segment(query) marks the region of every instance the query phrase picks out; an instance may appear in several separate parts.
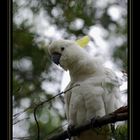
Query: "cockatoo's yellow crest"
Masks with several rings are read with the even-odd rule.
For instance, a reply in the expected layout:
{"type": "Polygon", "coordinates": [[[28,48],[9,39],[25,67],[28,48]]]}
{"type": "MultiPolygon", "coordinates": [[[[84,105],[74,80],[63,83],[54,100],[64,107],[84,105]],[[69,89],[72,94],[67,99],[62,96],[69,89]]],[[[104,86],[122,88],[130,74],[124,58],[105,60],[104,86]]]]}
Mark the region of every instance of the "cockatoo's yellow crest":
{"type": "Polygon", "coordinates": [[[76,41],[76,42],[79,46],[83,48],[87,45],[90,40],[91,39],[87,36],[85,36],[77,40],[76,41]]]}

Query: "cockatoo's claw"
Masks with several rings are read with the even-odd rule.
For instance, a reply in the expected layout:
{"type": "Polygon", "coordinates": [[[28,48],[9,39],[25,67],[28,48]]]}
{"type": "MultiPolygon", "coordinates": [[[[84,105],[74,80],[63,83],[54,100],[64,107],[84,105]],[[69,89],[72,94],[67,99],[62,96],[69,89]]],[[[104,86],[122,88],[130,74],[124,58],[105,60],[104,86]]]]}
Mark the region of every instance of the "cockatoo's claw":
{"type": "Polygon", "coordinates": [[[98,116],[96,116],[92,118],[91,121],[91,126],[93,129],[95,125],[96,127],[96,119],[100,117],[98,116]]]}
{"type": "Polygon", "coordinates": [[[71,132],[75,126],[73,125],[68,125],[67,132],[69,139],[70,140],[71,140],[71,132]]]}
{"type": "Polygon", "coordinates": [[[91,119],[91,127],[94,128],[95,120],[96,122],[96,117],[95,117],[91,119]]]}

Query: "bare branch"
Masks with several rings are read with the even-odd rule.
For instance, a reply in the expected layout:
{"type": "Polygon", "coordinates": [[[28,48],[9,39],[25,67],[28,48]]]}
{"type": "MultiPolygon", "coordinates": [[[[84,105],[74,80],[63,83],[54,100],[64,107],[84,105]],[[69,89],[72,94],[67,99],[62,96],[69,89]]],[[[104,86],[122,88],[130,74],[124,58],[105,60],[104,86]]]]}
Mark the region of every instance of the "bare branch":
{"type": "MultiPolygon", "coordinates": [[[[72,135],[70,136],[75,136],[84,131],[93,128],[101,127],[102,126],[110,123],[114,123],[118,121],[124,121],[128,119],[128,110],[127,105],[126,107],[122,107],[111,113],[102,117],[98,118],[96,118],[94,122],[89,122],[85,124],[78,127],[72,129],[70,133],[72,135]]],[[[61,133],[47,139],[50,140],[66,140],[64,139],[69,138],[68,132],[66,131],[62,132],[61,133]]]]}

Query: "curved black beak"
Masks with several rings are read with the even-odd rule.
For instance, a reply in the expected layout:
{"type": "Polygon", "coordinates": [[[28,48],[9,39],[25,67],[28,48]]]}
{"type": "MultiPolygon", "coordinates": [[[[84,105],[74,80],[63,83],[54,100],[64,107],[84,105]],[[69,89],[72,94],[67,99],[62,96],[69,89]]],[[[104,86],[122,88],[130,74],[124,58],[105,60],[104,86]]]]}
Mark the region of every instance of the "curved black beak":
{"type": "Polygon", "coordinates": [[[59,64],[61,63],[59,62],[61,57],[61,54],[59,53],[53,53],[51,58],[54,63],[58,65],[59,64]]]}

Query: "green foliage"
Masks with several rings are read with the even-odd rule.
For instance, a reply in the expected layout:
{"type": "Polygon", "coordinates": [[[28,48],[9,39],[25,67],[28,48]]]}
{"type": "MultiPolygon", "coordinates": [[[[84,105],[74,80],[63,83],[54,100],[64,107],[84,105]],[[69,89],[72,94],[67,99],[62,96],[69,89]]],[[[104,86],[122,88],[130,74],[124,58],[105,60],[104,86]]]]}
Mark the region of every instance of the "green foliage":
{"type": "Polygon", "coordinates": [[[127,64],[127,48],[126,48],[126,44],[125,44],[119,47],[119,48],[115,49],[114,54],[113,54],[114,60],[116,60],[116,62],[118,62],[119,64],[118,65],[121,65],[121,67],[123,67],[124,68],[124,70],[127,70],[127,66],[128,64],[127,64]],[[122,62],[121,60],[123,60],[122,62]],[[121,61],[121,63],[119,63],[121,61]],[[118,61],[117,61],[118,60],[118,61]]]}
{"type": "Polygon", "coordinates": [[[13,94],[18,94],[18,96],[15,96],[15,101],[16,99],[17,103],[21,100],[18,99],[25,97],[31,97],[39,93],[43,92],[42,88],[41,90],[41,84],[43,80],[41,77],[42,72],[48,70],[51,63],[47,56],[45,51],[38,48],[37,46],[38,45],[34,43],[34,36],[33,34],[29,32],[27,27],[22,26],[19,28],[14,27],[13,32],[13,90],[15,90],[19,88],[20,90],[15,93],[15,91],[13,91],[13,94]],[[28,67],[24,69],[25,65],[24,63],[30,63],[29,67],[28,67]]]}
{"type": "MultiPolygon", "coordinates": [[[[35,34],[34,33],[30,33],[29,28],[30,27],[26,27],[24,24],[19,27],[15,25],[13,25],[13,93],[14,101],[13,108],[22,108],[22,110],[27,109],[20,103],[28,99],[30,102],[29,106],[40,103],[43,99],[43,101],[52,97],[52,95],[51,95],[42,89],[42,82],[45,80],[49,80],[47,81],[53,82],[52,78],[44,78],[41,73],[49,73],[48,71],[51,65],[48,54],[45,49],[40,49],[36,43],[35,44],[34,38],[35,34]],[[28,63],[30,64],[25,64],[28,63]],[[29,65],[28,67],[26,66],[29,65]]],[[[49,110],[50,107],[54,109],[55,110],[55,107],[53,107],[52,102],[49,102],[39,108],[37,112],[37,118],[39,119],[41,115],[46,115],[48,120],[47,123],[45,123],[39,120],[40,129],[41,133],[41,139],[42,139],[48,135],[53,129],[57,127],[62,123],[59,122],[64,119],[59,113],[55,111],[55,120],[57,119],[57,124],[54,125],[53,119],[52,115],[49,110]]],[[[31,139],[35,139],[32,137],[36,137],[37,132],[37,128],[35,122],[36,121],[30,121],[30,119],[25,121],[30,124],[26,131],[32,136],[31,139]]],[[[29,117],[33,113],[33,109],[26,112],[29,117]]]]}
{"type": "Polygon", "coordinates": [[[115,131],[115,132],[114,136],[115,140],[128,140],[128,133],[127,124],[123,124],[125,125],[117,126],[117,127],[115,131]]]}
{"type": "MultiPolygon", "coordinates": [[[[46,110],[46,114],[41,111],[37,113],[40,113],[37,115],[38,119],[39,126],[40,130],[40,139],[42,140],[44,139],[51,134],[52,131],[54,131],[54,128],[59,128],[57,127],[61,126],[61,121],[59,116],[53,116],[50,111],[46,109],[45,112],[46,110]],[[45,118],[44,121],[40,120],[44,117],[45,118]]],[[[34,132],[37,132],[37,128],[35,123],[30,122],[29,130],[29,134],[32,136],[37,137],[37,133],[34,132]]],[[[62,127],[61,129],[58,131],[62,131],[62,127]]]]}

